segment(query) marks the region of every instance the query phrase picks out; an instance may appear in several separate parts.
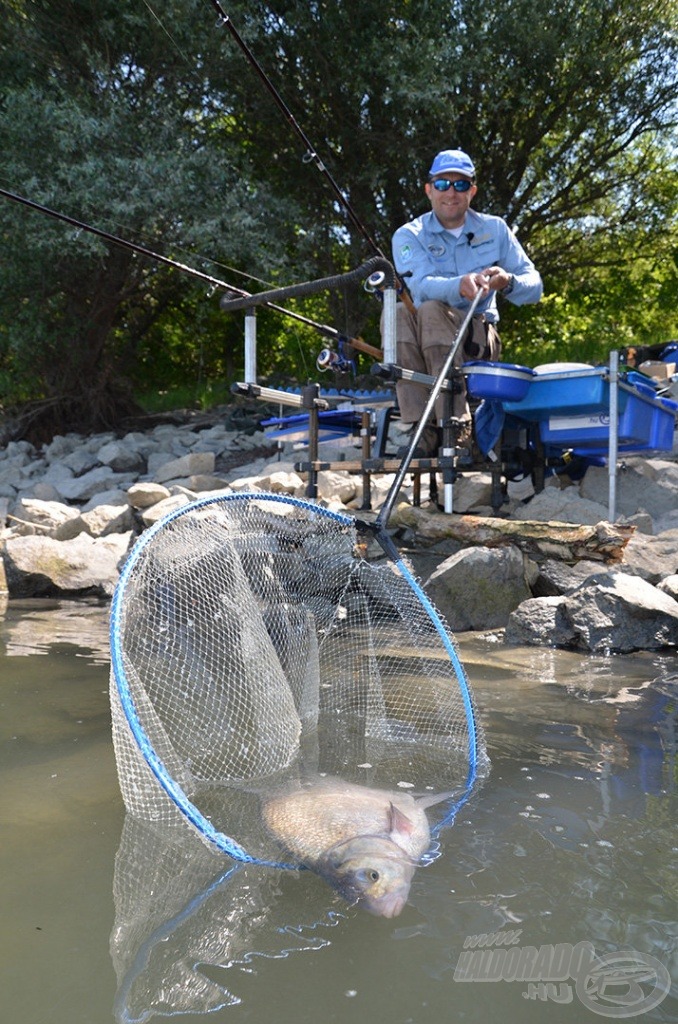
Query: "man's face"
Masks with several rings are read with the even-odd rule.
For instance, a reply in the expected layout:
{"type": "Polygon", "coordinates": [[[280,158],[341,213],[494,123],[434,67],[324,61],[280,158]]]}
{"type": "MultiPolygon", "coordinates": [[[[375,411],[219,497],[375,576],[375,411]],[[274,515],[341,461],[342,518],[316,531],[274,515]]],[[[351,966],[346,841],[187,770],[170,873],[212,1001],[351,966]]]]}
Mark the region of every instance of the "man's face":
{"type": "MultiPolygon", "coordinates": [[[[437,191],[432,181],[425,184],[425,190],[433,211],[440,222],[446,229],[452,229],[460,227],[464,222],[466,213],[477,190],[476,184],[471,184],[468,191],[460,192],[451,187],[446,191],[437,191]]],[[[433,180],[462,181],[471,181],[467,176],[454,172],[437,175],[433,180]]]]}

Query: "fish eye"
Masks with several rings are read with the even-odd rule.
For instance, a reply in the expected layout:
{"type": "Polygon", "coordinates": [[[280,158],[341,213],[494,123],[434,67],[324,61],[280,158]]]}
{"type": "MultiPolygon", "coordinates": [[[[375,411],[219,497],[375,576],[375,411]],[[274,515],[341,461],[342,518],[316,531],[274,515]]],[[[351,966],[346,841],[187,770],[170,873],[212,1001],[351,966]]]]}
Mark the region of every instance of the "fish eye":
{"type": "Polygon", "coordinates": [[[375,882],[379,880],[380,876],[379,872],[375,869],[371,869],[368,873],[368,876],[371,881],[375,882]]]}

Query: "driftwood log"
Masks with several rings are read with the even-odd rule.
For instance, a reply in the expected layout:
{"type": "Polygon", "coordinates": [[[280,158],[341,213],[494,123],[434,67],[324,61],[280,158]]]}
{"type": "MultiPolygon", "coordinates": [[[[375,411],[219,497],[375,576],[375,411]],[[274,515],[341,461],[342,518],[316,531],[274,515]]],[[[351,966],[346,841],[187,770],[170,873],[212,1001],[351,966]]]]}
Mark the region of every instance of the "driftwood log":
{"type": "Polygon", "coordinates": [[[480,545],[490,547],[512,544],[536,559],[555,559],[572,563],[585,559],[612,564],[620,562],[626,545],[635,531],[635,526],[601,522],[592,526],[549,521],[509,520],[468,515],[446,515],[401,503],[392,514],[388,525],[412,528],[419,539],[433,543],[446,539],[453,539],[467,545],[480,545]]]}

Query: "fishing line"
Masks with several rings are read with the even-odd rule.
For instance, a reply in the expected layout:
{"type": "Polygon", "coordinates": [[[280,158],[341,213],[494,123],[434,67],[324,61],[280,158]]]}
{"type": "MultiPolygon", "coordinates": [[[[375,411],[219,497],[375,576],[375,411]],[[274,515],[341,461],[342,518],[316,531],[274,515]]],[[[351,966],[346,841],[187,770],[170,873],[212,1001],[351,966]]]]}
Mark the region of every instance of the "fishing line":
{"type": "MultiPolygon", "coordinates": [[[[3,188],[0,188],[0,196],[18,203],[52,218],[68,224],[80,231],[86,231],[106,241],[206,282],[213,288],[219,288],[242,299],[256,299],[256,294],[252,294],[220,279],[200,271],[195,268],[162,255],[148,248],[81,221],[3,188]]],[[[344,337],[338,330],[327,325],[321,324],[308,317],[271,302],[264,301],[256,303],[314,328],[327,337],[337,340],[344,337]]],[[[348,338],[349,342],[361,340],[348,338]]]]}
{"type": "Polygon", "coordinates": [[[313,163],[323,175],[352,222],[376,254],[384,258],[384,254],[363,223],[358,217],[344,193],[329,170],[323,162],[315,148],[257,59],[254,54],[240,34],[218,0],[210,0],[218,15],[220,24],[226,27],[272,97],[289,125],[301,140],[306,150],[305,162],[313,163]]]}
{"type": "Polygon", "coordinates": [[[149,0],[141,0],[144,4],[157,23],[160,28],[168,37],[177,51],[185,62],[190,65],[191,63],[187,55],[183,51],[171,34],[158,15],[153,9],[148,1],[149,0]]]}
{"type": "MultiPolygon", "coordinates": [[[[346,196],[325,164],[278,91],[267,75],[252,51],[238,32],[218,0],[210,0],[219,15],[220,23],[226,27],[274,100],[287,122],[304,144],[306,152],[302,162],[314,164],[322,174],[351,221],[376,254],[385,259],[385,255],[364,224],[357,215],[346,196]]],[[[399,294],[410,312],[414,315],[415,309],[404,281],[396,275],[399,294]]]]}

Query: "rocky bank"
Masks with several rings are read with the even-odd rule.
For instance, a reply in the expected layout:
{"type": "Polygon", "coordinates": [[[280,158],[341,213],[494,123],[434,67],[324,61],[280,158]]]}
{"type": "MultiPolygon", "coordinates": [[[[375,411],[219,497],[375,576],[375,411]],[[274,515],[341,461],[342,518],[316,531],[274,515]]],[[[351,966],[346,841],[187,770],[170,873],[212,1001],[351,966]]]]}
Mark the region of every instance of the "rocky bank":
{"type": "MultiPolygon", "coordinates": [[[[293,468],[304,455],[290,444],[278,447],[252,421],[236,420],[232,412],[207,416],[189,414],[124,434],[66,435],[38,448],[25,441],[11,442],[0,453],[0,591],[9,597],[111,598],[121,566],[139,534],[169,512],[200,497],[249,490],[281,492],[304,498],[307,483],[293,468]]],[[[653,650],[678,646],[678,454],[675,450],[656,457],[626,456],[621,463],[617,483],[617,516],[635,528],[617,563],[587,559],[565,562],[561,554],[534,558],[509,541],[491,547],[441,536],[439,510],[429,513],[438,522],[435,532],[404,526],[394,528],[395,538],[453,630],[497,630],[507,643],[553,645],[588,651],[653,650]]],[[[590,467],[580,482],[553,475],[542,492],[534,495],[528,481],[510,484],[506,514],[510,520],[596,524],[608,519],[608,476],[606,468],[590,467]]],[[[319,473],[319,501],[337,511],[357,512],[362,502],[359,477],[341,469],[319,473]]],[[[490,476],[471,472],[455,482],[455,514],[490,515],[490,476]]],[[[359,457],[353,438],[322,446],[322,458],[334,463],[359,457]]],[[[372,476],[372,510],[378,510],[393,478],[372,476]]],[[[407,483],[398,500],[411,501],[411,486],[407,483]]]]}

